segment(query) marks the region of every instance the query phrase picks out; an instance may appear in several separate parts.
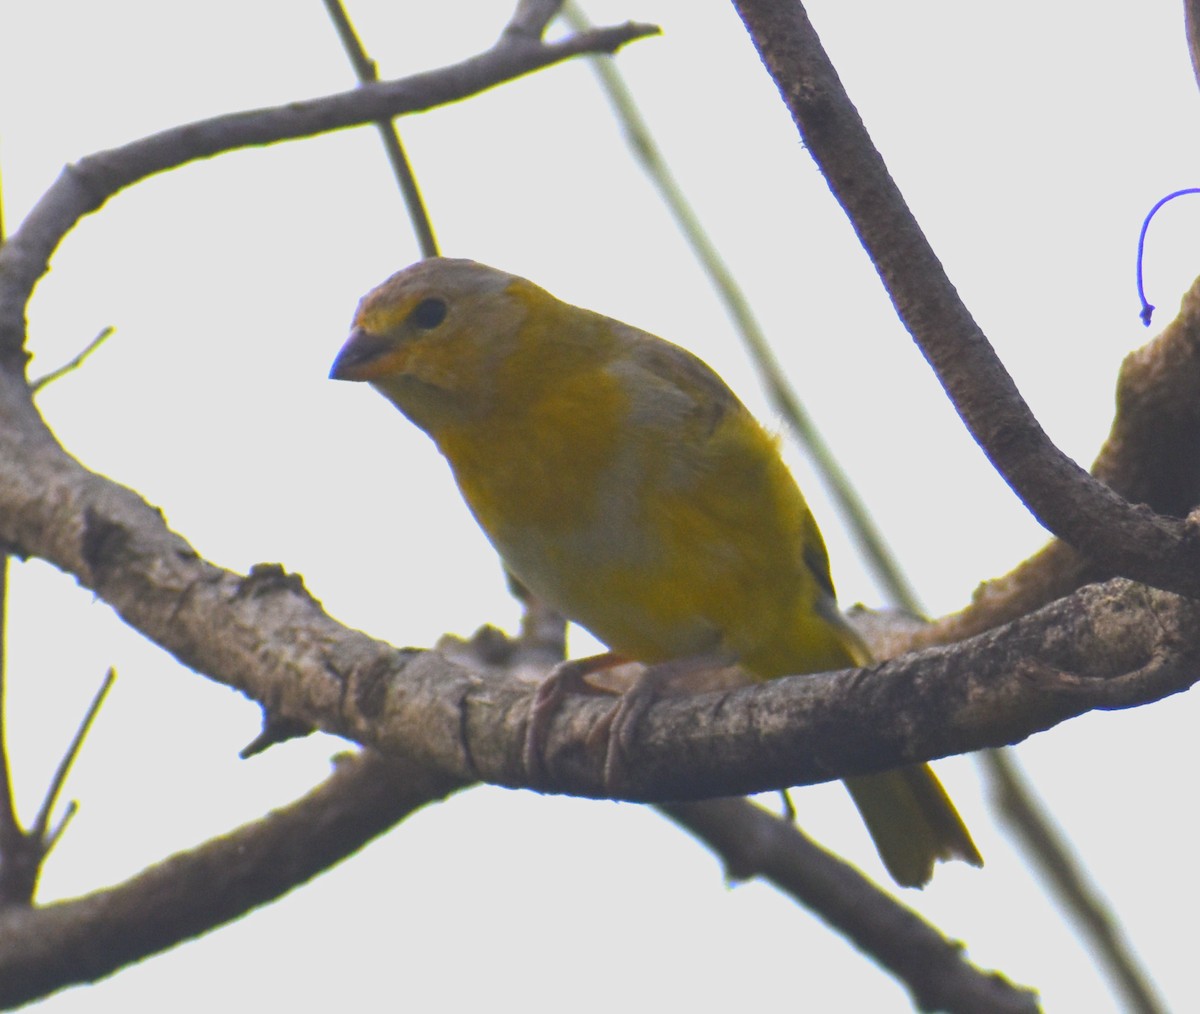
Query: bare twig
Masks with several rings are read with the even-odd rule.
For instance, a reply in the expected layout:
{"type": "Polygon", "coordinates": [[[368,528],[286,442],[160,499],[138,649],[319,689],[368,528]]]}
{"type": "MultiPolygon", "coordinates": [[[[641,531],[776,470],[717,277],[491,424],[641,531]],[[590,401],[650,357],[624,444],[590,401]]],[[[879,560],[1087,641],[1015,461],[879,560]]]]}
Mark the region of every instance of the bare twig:
{"type": "Polygon", "coordinates": [[[115,679],[115,671],[110,668],[79,726],[52,779],[33,825],[27,832],[21,828],[13,805],[6,745],[3,740],[4,715],[0,709],[0,752],[6,777],[6,789],[0,824],[0,911],[13,907],[27,907],[32,904],[37,882],[46,859],[59,840],[78,808],[73,801],[54,828],[50,830],[50,817],[70,769],[103,702],[115,679]]]}
{"type": "Polygon", "coordinates": [[[996,809],[1004,816],[1011,831],[1022,843],[1066,911],[1072,914],[1124,997],[1129,1010],[1145,1014],[1163,1014],[1165,1009],[1155,994],[1148,974],[1139,964],[1125,940],[1119,924],[1070,852],[1058,831],[1046,817],[1041,807],[1030,808],[1028,802],[1032,793],[1014,760],[1007,754],[997,753],[989,769],[996,809]]]}
{"type": "MultiPolygon", "coordinates": [[[[402,194],[423,257],[438,256],[438,247],[430,219],[410,164],[392,120],[381,120],[376,123],[385,151],[402,194]]],[[[367,84],[379,81],[377,63],[368,56],[348,15],[340,0],[323,0],[348,57],[361,83],[367,84]]]]}
{"type": "MultiPolygon", "coordinates": [[[[31,829],[32,834],[43,840],[47,840],[47,832],[52,812],[67,776],[100,709],[116,678],[115,670],[110,667],[107,672],[58,767],[45,795],[42,805],[31,829]]],[[[63,825],[59,824],[59,834],[63,825]]],[[[50,851],[48,843],[46,851],[50,851]]]]}
{"type": "Polygon", "coordinates": [[[101,330],[86,346],[69,361],[30,383],[30,391],[35,394],[44,387],[79,368],[89,356],[99,348],[114,332],[115,328],[110,325],[101,330]]]}

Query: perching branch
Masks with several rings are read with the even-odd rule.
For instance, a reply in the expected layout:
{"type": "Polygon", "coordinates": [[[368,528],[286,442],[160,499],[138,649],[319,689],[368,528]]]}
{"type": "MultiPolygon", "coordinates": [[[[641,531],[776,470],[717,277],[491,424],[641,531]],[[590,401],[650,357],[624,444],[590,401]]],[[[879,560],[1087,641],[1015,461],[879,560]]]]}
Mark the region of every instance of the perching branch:
{"type": "Polygon", "coordinates": [[[1132,505],[1085,472],[1049,440],[952,285],[891,178],[825,52],[799,0],[733,0],[806,143],[871,258],[902,320],[932,367],[966,425],[997,470],[1043,525],[1104,569],[1165,589],[1200,597],[1200,539],[1193,524],[1132,505]]]}
{"type": "MultiPolygon", "coordinates": [[[[1087,588],[1013,624],[950,648],[935,648],[866,670],[773,681],[763,686],[665,701],[650,711],[634,739],[635,783],[614,788],[603,783],[603,745],[585,742],[612,702],[587,698],[569,702],[550,731],[547,756],[557,791],[646,801],[756,792],[1014,742],[1087,710],[1142,704],[1190,686],[1200,672],[1200,603],[1119,581],[1087,588]]],[[[110,603],[129,624],[192,668],[269,704],[279,713],[463,779],[527,785],[520,759],[531,689],[519,679],[493,679],[450,662],[439,652],[399,651],[334,622],[306,592],[300,580],[276,567],[259,567],[247,578],[208,564],[136,494],[84,469],[53,442],[20,386],[0,378],[0,540],[50,561],[110,603]]]]}

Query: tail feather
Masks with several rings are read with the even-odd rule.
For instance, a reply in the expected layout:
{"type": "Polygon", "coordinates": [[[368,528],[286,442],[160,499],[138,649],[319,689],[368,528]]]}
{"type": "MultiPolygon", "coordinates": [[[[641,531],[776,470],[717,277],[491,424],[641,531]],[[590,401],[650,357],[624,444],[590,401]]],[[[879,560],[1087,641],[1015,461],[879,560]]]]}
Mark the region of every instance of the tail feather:
{"type": "MultiPolygon", "coordinates": [[[[844,780],[890,875],[903,887],[923,887],[931,879],[935,862],[956,859],[981,867],[982,859],[954,805],[929,765],[919,764],[863,776],[850,777],[844,780]]],[[[803,650],[796,649],[780,664],[763,670],[769,676],[777,672],[812,671],[799,668],[796,659],[802,655],[809,666],[816,665],[815,652],[828,666],[842,662],[861,667],[871,666],[873,659],[868,646],[837,609],[827,571],[810,562],[815,576],[828,593],[816,602],[817,626],[797,622],[795,629],[804,633],[803,650]],[[821,631],[836,639],[828,655],[819,651],[821,631]]],[[[825,560],[823,553],[814,562],[820,564],[825,560]]]]}
{"type": "Polygon", "coordinates": [[[929,765],[916,765],[874,774],[849,778],[844,781],[867,826],[882,860],[894,880],[903,887],[923,887],[931,878],[935,862],[958,858],[976,866],[982,866],[983,861],[965,826],[944,789],[929,765]]]}

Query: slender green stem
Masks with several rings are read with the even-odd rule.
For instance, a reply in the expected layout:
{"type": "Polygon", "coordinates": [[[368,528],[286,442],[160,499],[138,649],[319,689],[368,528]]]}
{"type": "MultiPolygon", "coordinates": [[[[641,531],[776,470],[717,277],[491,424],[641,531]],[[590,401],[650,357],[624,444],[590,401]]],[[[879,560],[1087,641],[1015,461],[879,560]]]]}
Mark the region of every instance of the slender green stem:
{"type": "Polygon", "coordinates": [[[31,382],[30,386],[31,392],[35,394],[48,385],[80,367],[87,358],[94,352],[115,332],[115,328],[110,325],[101,330],[87,345],[68,362],[31,382]]]}
{"type": "MultiPolygon", "coordinates": [[[[427,211],[412,169],[392,121],[384,120],[376,123],[381,136],[386,153],[403,196],[422,254],[425,258],[438,256],[438,246],[427,211]]],[[[367,54],[340,0],[323,0],[348,57],[361,83],[370,83],[379,80],[377,65],[367,54]]]]}
{"type": "Polygon", "coordinates": [[[1097,955],[1123,994],[1130,1010],[1143,1014],[1162,1014],[1165,1010],[1156,996],[1147,973],[1139,964],[1125,940],[1119,923],[1098,891],[1070,852],[1060,832],[1046,816],[1010,751],[992,750],[985,753],[995,807],[1021,842],[1066,910],[1073,914],[1082,933],[1092,944],[1097,955]]]}
{"type": "MultiPolygon", "coordinates": [[[[110,666],[100,687],[96,693],[56,771],[30,833],[46,843],[46,851],[49,851],[51,839],[56,839],[60,835],[68,815],[49,839],[47,835],[51,813],[68,774],[97,715],[116,679],[115,670],[110,666]]],[[[72,803],[71,812],[75,809],[72,803]]]]}

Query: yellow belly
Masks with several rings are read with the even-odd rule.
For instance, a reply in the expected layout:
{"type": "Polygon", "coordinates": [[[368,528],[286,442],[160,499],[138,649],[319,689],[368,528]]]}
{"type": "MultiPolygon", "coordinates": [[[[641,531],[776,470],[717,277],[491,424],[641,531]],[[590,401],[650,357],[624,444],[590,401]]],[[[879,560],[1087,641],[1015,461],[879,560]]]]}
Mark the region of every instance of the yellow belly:
{"type": "Polygon", "coordinates": [[[630,426],[630,406],[615,382],[607,391],[591,377],[584,392],[565,385],[531,407],[522,419],[437,436],[466,501],[510,570],[533,591],[617,652],[650,663],[678,657],[718,652],[732,654],[759,678],[841,667],[851,662],[841,626],[824,618],[815,606],[826,593],[812,569],[814,539],[819,569],[827,565],[816,526],[773,441],[740,405],[700,440],[686,431],[630,426]]]}

